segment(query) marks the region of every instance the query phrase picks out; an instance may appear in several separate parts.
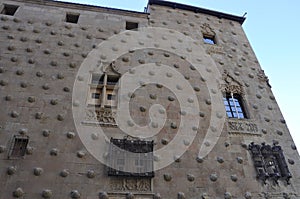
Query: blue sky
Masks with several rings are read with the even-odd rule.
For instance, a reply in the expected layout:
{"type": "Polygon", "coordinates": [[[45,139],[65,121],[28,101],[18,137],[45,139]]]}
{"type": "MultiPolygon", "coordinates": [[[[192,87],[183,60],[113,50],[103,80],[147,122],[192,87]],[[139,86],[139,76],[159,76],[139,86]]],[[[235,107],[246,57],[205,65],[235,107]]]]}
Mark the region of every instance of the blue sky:
{"type": "MultiPolygon", "coordinates": [[[[300,149],[300,128],[297,123],[300,122],[300,94],[298,86],[300,87],[300,22],[298,22],[299,16],[300,0],[277,0],[273,1],[269,0],[182,0],[172,0],[175,2],[196,6],[219,11],[241,16],[247,11],[247,18],[243,26],[244,29],[260,63],[266,74],[269,77],[273,92],[284,116],[291,133],[299,149],[300,149]]],[[[71,2],[89,4],[124,9],[139,11],[143,11],[148,1],[146,0],[132,0],[128,1],[122,0],[66,0],[71,2]]]]}

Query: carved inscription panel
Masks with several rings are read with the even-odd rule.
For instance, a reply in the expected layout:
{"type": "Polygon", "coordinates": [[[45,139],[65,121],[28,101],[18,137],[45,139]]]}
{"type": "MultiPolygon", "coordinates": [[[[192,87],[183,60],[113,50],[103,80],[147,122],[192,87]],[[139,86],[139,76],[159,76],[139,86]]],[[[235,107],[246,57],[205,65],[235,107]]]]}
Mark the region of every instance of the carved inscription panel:
{"type": "Polygon", "coordinates": [[[141,178],[143,179],[137,178],[117,178],[115,179],[111,179],[110,184],[110,188],[112,191],[116,191],[133,192],[151,192],[151,179],[149,178],[141,178]]]}
{"type": "MultiPolygon", "coordinates": [[[[123,194],[113,194],[109,196],[109,199],[126,199],[129,197],[125,197],[127,196],[123,194]]],[[[151,195],[134,195],[134,199],[153,199],[153,196],[151,195]]]]}
{"type": "Polygon", "coordinates": [[[233,119],[229,119],[228,122],[228,130],[229,134],[235,134],[248,135],[252,135],[261,136],[261,133],[259,132],[257,124],[251,121],[241,120],[233,119]]]}
{"type": "Polygon", "coordinates": [[[221,46],[209,45],[208,44],[206,51],[208,54],[225,54],[223,48],[221,46]]]}

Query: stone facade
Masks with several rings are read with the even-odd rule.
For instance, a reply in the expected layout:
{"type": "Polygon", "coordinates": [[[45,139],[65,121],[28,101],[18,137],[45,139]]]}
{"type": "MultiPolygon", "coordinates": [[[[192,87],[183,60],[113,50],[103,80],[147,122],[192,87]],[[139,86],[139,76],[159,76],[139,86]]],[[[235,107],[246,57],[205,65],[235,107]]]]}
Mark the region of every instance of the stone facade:
{"type": "Polygon", "coordinates": [[[106,198],[114,199],[129,198],[143,199],[162,198],[168,199],[247,198],[300,198],[300,161],[298,153],[271,89],[267,77],[261,67],[242,28],[244,18],[218,12],[170,2],[150,0],[146,13],[44,0],[0,0],[0,95],[1,99],[0,126],[0,198],[83,198],[87,199],[106,198]],[[141,147],[148,146],[138,159],[149,162],[140,164],[125,158],[125,164],[134,164],[128,168],[133,170],[122,175],[116,169],[108,176],[110,156],[109,142],[111,138],[128,141],[128,150],[135,151],[134,144],[141,147]],[[224,105],[225,100],[236,99],[242,106],[243,115],[231,110],[226,116],[224,105]],[[153,153],[147,154],[149,147],[149,143],[153,143],[153,153]],[[135,165],[140,165],[143,172],[136,172],[135,165]],[[258,151],[252,150],[254,145],[260,147],[258,151]],[[237,113],[237,117],[228,117],[228,115],[237,113]],[[154,176],[150,175],[154,167],[154,176]]]}

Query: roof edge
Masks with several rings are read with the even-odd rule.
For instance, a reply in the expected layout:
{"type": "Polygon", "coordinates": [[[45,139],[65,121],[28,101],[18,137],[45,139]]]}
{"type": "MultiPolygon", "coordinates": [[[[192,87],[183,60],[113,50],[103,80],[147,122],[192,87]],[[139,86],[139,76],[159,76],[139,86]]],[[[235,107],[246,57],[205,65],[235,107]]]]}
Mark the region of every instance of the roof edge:
{"type": "Polygon", "coordinates": [[[184,4],[182,4],[174,2],[159,0],[149,0],[148,3],[148,5],[157,5],[169,7],[176,9],[176,8],[184,10],[192,11],[196,13],[201,13],[211,15],[220,18],[222,18],[238,22],[242,25],[246,19],[244,16],[238,16],[225,13],[202,8],[184,4]]]}
{"type": "Polygon", "coordinates": [[[144,12],[135,11],[123,9],[107,7],[95,5],[87,4],[76,3],[63,1],[64,0],[13,0],[15,1],[25,3],[30,3],[49,6],[54,6],[67,8],[72,9],[84,10],[98,12],[101,10],[102,11],[113,12],[117,12],[125,14],[130,14],[143,16],[147,17],[148,15],[148,13],[144,12]]]}

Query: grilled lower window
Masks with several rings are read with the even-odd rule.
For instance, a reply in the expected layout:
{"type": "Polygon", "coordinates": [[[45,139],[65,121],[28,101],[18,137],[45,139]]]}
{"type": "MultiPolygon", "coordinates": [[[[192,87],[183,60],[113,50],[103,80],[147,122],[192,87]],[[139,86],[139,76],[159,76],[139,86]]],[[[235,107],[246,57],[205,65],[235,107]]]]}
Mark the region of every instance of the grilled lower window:
{"type": "Polygon", "coordinates": [[[255,168],[257,172],[257,178],[262,180],[265,183],[267,179],[269,179],[274,180],[277,184],[279,179],[284,179],[289,184],[290,179],[292,176],[289,170],[281,147],[277,145],[273,145],[273,146],[262,143],[261,145],[253,143],[251,143],[248,147],[251,153],[255,168]]]}
{"type": "Polygon", "coordinates": [[[113,137],[110,141],[109,156],[109,161],[108,176],[127,176],[148,177],[154,177],[153,166],[153,141],[130,140],[126,139],[113,139],[113,137]]]}
{"type": "Polygon", "coordinates": [[[26,136],[14,136],[12,142],[8,156],[10,158],[19,158],[25,156],[26,151],[29,140],[30,139],[26,136]]]}

